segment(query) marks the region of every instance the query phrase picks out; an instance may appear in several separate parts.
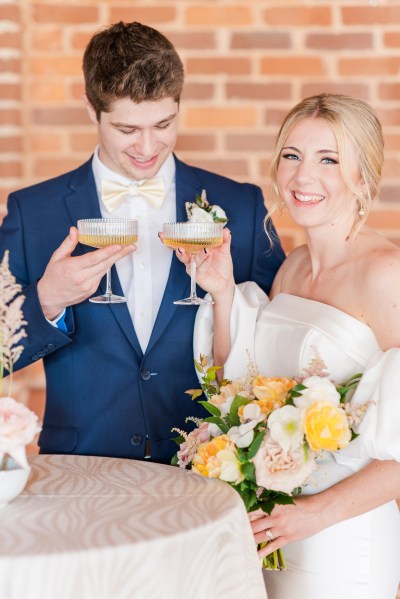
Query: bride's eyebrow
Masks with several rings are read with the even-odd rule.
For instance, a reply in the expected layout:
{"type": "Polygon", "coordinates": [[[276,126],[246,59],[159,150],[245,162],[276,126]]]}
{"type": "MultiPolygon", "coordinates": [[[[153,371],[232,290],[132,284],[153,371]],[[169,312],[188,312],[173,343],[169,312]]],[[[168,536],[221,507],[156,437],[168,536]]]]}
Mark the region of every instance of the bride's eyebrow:
{"type": "MultiPolygon", "coordinates": [[[[330,153],[338,155],[338,151],[330,149],[320,149],[322,150],[318,150],[317,153],[320,154],[330,153]]],[[[301,153],[301,151],[297,148],[294,146],[284,146],[281,151],[285,151],[290,150],[295,151],[299,153],[301,153]]]]}

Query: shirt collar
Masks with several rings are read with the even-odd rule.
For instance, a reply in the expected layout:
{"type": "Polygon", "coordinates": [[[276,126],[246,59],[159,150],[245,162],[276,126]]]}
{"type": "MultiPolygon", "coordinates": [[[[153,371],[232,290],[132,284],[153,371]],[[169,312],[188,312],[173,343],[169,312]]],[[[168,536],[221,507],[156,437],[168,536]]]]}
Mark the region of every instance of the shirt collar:
{"type": "MultiPolygon", "coordinates": [[[[100,197],[101,183],[102,179],[108,179],[116,181],[126,185],[133,183],[139,183],[141,180],[131,180],[109,169],[99,158],[99,147],[96,146],[93,157],[92,166],[98,196],[100,197]]],[[[175,177],[176,167],[174,158],[172,152],[167,158],[156,175],[158,177],[162,177],[164,181],[166,193],[167,194],[175,177]]]]}

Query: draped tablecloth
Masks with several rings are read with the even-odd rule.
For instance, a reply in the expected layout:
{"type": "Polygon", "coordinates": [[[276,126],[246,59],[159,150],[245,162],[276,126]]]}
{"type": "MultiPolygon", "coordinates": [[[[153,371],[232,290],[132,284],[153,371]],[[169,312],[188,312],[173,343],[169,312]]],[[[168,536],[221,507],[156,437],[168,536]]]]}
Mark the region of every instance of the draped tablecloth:
{"type": "Polygon", "coordinates": [[[241,498],[229,485],[217,480],[209,480],[172,466],[123,459],[81,456],[39,455],[30,458],[32,471],[24,492],[0,511],[0,599],[266,599],[266,593],[249,522],[241,498]]]}

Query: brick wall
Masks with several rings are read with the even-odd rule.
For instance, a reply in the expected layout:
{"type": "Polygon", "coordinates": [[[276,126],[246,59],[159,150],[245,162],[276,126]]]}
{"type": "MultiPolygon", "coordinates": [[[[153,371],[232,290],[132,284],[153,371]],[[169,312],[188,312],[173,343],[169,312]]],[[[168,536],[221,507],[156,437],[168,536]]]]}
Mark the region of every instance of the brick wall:
{"type": "MultiPolygon", "coordinates": [[[[268,162],[278,124],[288,109],[304,96],[322,91],[344,92],[366,99],[375,107],[383,123],[386,142],[386,160],[381,195],[370,218],[370,223],[395,242],[400,244],[400,45],[400,0],[154,0],[24,0],[1,0],[0,9],[0,211],[4,212],[6,198],[9,191],[70,169],[87,159],[95,144],[95,130],[88,118],[81,99],[82,90],[81,59],[85,45],[94,31],[119,20],[137,20],[158,28],[174,42],[183,58],[186,70],[186,87],[181,110],[178,152],[183,159],[238,179],[258,183],[266,192],[268,162]]],[[[31,399],[40,411],[43,386],[41,367],[36,365],[16,376],[16,383],[22,390],[30,387],[31,399]]],[[[276,223],[285,247],[288,251],[303,240],[301,233],[284,214],[276,223]]]]}

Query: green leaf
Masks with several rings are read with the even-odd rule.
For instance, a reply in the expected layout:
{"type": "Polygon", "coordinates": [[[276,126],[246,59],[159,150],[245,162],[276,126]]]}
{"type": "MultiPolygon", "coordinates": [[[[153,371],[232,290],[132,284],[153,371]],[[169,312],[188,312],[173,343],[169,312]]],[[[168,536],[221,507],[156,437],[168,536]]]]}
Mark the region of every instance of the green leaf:
{"type": "Polygon", "coordinates": [[[174,454],[172,458],[171,457],[171,462],[170,462],[172,466],[178,466],[178,458],[177,454],[174,454]]]}
{"type": "Polygon", "coordinates": [[[202,389],[190,389],[186,391],[185,392],[185,393],[191,396],[192,400],[194,400],[201,396],[203,393],[202,389]]]}
{"type": "Polygon", "coordinates": [[[206,422],[215,424],[221,429],[222,433],[226,434],[228,432],[229,428],[227,424],[221,419],[217,417],[212,416],[204,419],[205,423],[206,422]]]}
{"type": "Polygon", "coordinates": [[[248,452],[248,458],[249,460],[253,458],[257,453],[259,449],[263,439],[266,433],[265,429],[264,429],[256,435],[252,443],[250,444],[248,452]]]}
{"type": "Polygon", "coordinates": [[[203,373],[203,368],[200,364],[196,359],[194,359],[195,367],[198,372],[203,373]]]}
{"type": "Polygon", "coordinates": [[[185,438],[181,435],[178,436],[170,439],[174,442],[178,445],[181,445],[185,440],[185,438]]]}
{"type": "Polygon", "coordinates": [[[198,403],[203,406],[206,410],[214,416],[219,417],[221,417],[221,411],[215,406],[209,402],[207,401],[199,401],[198,403]]]}
{"type": "Polygon", "coordinates": [[[244,475],[247,481],[248,480],[254,482],[256,481],[255,476],[255,468],[253,463],[251,462],[247,462],[241,466],[241,471],[244,475]]]}
{"type": "Polygon", "coordinates": [[[247,398],[243,397],[239,395],[235,395],[235,396],[232,402],[229,414],[229,421],[232,426],[240,426],[240,420],[238,414],[238,410],[241,405],[247,405],[251,401],[247,398]]]}

